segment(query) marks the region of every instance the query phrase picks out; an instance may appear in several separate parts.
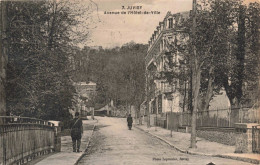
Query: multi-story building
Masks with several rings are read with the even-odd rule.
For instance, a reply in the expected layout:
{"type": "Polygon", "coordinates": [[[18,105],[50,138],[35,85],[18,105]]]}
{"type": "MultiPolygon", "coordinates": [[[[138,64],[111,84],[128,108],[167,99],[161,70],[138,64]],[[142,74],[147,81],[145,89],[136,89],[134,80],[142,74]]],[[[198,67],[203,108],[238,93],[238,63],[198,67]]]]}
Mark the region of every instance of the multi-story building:
{"type": "MultiPolygon", "coordinates": [[[[150,120],[154,119],[154,114],[161,114],[161,116],[167,112],[171,111],[174,112],[180,112],[184,110],[183,106],[180,104],[183,104],[184,96],[180,92],[179,88],[183,88],[183,83],[180,84],[180,82],[178,78],[171,80],[175,83],[170,83],[164,78],[157,78],[161,75],[167,70],[169,62],[169,53],[171,57],[170,61],[176,65],[172,68],[172,72],[177,72],[181,69],[180,62],[183,57],[181,53],[177,51],[173,52],[171,48],[174,45],[178,44],[179,41],[184,42],[188,40],[188,35],[183,35],[186,33],[181,27],[182,23],[189,18],[190,12],[184,12],[175,14],[171,14],[169,11],[166,16],[162,22],[160,22],[149,41],[149,44],[147,54],[145,61],[146,69],[146,97],[147,111],[150,116],[150,120]]],[[[151,125],[154,121],[150,121],[151,125]]],[[[185,86],[187,85],[185,81],[185,86]]]]}

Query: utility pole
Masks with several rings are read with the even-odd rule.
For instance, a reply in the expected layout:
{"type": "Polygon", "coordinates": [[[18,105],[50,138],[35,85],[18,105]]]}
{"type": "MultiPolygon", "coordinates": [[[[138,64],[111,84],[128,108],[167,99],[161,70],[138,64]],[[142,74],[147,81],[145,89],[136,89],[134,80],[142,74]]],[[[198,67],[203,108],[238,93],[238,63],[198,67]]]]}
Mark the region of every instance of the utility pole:
{"type": "Polygon", "coordinates": [[[158,109],[158,95],[155,101],[156,101],[156,118],[155,127],[155,131],[157,131],[157,127],[158,121],[157,122],[158,109]]]}
{"type": "MultiPolygon", "coordinates": [[[[171,101],[171,108],[170,106],[171,110],[171,118],[172,116],[172,108],[173,104],[173,100],[172,97],[170,103],[171,101]]],[[[172,135],[173,132],[173,129],[171,125],[171,137],[173,137],[173,133],[172,135]]]]}

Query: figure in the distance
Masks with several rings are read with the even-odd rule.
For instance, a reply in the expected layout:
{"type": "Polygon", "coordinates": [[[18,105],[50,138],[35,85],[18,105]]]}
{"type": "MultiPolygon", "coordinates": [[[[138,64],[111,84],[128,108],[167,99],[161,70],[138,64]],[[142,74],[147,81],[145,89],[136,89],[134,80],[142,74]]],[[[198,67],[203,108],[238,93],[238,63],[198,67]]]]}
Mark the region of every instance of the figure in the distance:
{"type": "Polygon", "coordinates": [[[129,130],[131,130],[132,126],[133,120],[131,116],[131,114],[129,114],[127,118],[127,121],[129,130]]]}

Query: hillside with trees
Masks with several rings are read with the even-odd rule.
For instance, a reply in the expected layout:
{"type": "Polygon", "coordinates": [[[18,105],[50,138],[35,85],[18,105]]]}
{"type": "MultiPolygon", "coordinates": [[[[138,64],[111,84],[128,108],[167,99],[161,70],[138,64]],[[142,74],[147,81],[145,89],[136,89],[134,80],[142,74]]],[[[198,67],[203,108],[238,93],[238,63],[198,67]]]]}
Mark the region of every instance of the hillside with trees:
{"type": "Polygon", "coordinates": [[[128,106],[133,105],[137,107],[143,102],[145,94],[145,66],[144,61],[147,49],[147,46],[145,45],[133,43],[129,43],[119,47],[108,49],[104,49],[100,47],[96,49],[86,47],[80,51],[79,50],[75,56],[75,68],[76,66],[75,73],[73,79],[75,81],[93,81],[97,83],[97,95],[95,101],[95,108],[100,108],[108,103],[113,99],[115,107],[124,106],[128,106]]]}

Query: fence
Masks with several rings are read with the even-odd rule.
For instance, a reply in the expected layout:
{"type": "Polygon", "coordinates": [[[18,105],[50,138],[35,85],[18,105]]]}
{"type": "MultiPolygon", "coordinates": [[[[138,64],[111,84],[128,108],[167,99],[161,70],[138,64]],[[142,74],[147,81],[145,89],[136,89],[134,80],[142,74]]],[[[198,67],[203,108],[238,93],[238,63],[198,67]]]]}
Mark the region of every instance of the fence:
{"type": "Polygon", "coordinates": [[[55,147],[55,128],[53,124],[49,122],[37,119],[32,118],[20,117],[6,117],[0,116],[0,165],[17,164],[22,164],[27,162],[31,160],[36,156],[45,154],[53,151],[55,147]]]}
{"type": "Polygon", "coordinates": [[[255,153],[260,153],[260,130],[259,126],[253,126],[252,131],[252,151],[255,153]]]}
{"type": "Polygon", "coordinates": [[[157,117],[156,119],[156,116],[154,121],[156,122],[156,126],[162,127],[163,128],[167,128],[167,124],[166,119],[165,117],[157,117]]]}
{"type": "MultiPolygon", "coordinates": [[[[241,108],[231,109],[213,110],[205,111],[201,112],[197,112],[196,126],[199,127],[218,127],[225,128],[234,127],[236,122],[237,123],[260,123],[260,114],[259,109],[241,108]]],[[[168,112],[167,114],[168,126],[169,130],[171,128],[175,129],[179,127],[191,126],[191,114],[190,112],[186,112],[174,113],[168,112]]]]}

